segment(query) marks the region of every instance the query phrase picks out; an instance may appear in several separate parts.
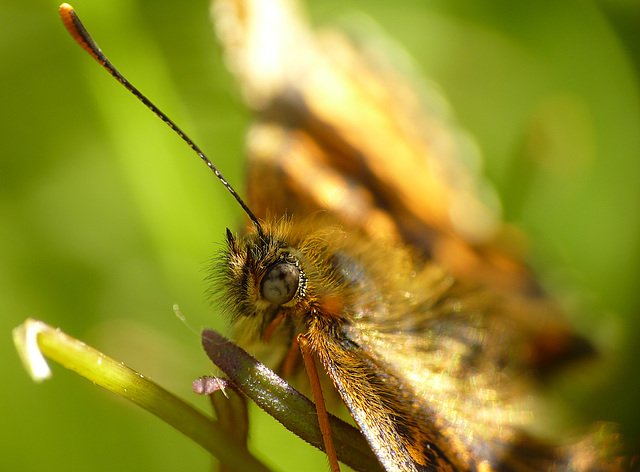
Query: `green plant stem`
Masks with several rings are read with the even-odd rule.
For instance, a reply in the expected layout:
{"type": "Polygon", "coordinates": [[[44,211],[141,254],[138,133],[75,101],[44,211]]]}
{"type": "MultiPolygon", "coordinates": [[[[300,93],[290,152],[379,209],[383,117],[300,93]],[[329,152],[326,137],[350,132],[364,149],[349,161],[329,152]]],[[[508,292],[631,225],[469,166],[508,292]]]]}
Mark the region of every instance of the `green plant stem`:
{"type": "Polygon", "coordinates": [[[14,341],[27,370],[35,381],[39,382],[49,378],[51,373],[42,354],[93,382],[144,408],[172,426],[203,447],[231,469],[236,470],[268,471],[269,469],[246,450],[230,440],[228,433],[218,427],[217,423],[190,405],[130,368],[80,341],[67,335],[60,330],[34,319],[28,319],[13,331],[14,341]]]}

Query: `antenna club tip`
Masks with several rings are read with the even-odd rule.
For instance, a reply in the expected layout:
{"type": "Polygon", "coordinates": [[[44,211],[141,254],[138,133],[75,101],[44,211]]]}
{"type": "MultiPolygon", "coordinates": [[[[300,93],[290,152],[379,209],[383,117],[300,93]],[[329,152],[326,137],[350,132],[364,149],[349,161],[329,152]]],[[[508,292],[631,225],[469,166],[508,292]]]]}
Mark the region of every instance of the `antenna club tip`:
{"type": "Polygon", "coordinates": [[[72,12],[73,12],[73,7],[67,3],[64,3],[59,6],[59,11],[61,15],[61,16],[68,15],[72,12]]]}
{"type": "Polygon", "coordinates": [[[65,27],[72,35],[77,42],[77,29],[74,24],[74,20],[75,12],[72,6],[66,3],[62,3],[59,8],[59,13],[62,21],[65,27]]]}

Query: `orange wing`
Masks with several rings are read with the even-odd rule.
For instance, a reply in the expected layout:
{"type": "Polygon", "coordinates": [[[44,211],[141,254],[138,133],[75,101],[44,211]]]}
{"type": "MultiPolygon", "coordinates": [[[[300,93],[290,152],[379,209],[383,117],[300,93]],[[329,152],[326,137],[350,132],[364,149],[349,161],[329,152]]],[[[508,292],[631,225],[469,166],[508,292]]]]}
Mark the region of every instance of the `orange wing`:
{"type": "Polygon", "coordinates": [[[280,0],[249,2],[239,0],[219,0],[214,3],[214,16],[230,69],[236,74],[246,101],[259,118],[249,133],[247,202],[258,217],[305,216],[324,211],[344,227],[366,232],[370,237],[413,246],[426,258],[443,266],[459,280],[497,292],[509,300],[510,309],[504,313],[531,334],[528,339],[531,364],[543,371],[555,368],[565,360],[591,353],[589,345],[573,335],[558,310],[542,293],[520,254],[523,238],[514,228],[501,223],[493,190],[469,164],[480,161],[474,143],[446,114],[447,104],[434,87],[415,93],[415,87],[375,50],[369,50],[334,30],[312,33],[297,9],[280,0]]]}

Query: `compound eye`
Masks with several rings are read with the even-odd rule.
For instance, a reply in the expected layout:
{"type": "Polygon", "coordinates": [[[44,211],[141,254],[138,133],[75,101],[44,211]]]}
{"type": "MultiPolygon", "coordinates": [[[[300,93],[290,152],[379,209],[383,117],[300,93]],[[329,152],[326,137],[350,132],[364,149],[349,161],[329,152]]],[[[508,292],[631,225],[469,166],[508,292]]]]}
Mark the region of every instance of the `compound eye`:
{"type": "Polygon", "coordinates": [[[294,264],[286,262],[279,262],[270,267],[261,282],[261,294],[265,299],[274,304],[279,305],[285,304],[293,298],[298,288],[300,274],[298,269],[294,264]]]}

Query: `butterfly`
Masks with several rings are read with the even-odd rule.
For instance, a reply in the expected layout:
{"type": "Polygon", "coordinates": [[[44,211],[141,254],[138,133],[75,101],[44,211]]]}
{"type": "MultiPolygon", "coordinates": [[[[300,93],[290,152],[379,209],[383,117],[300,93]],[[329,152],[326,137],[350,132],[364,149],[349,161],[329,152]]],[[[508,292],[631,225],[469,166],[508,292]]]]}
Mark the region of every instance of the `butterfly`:
{"type": "Polygon", "coordinates": [[[461,164],[469,150],[464,134],[433,108],[425,110],[411,84],[365,47],[334,31],[314,35],[297,15],[277,1],[268,4],[269,16],[248,4],[220,1],[213,5],[226,58],[259,122],[249,131],[247,204],[267,225],[250,227],[241,238],[228,233],[229,248],[220,261],[219,277],[238,343],[277,357],[301,332],[386,470],[546,470],[575,467],[580,470],[607,469],[594,452],[592,459],[567,449],[551,446],[525,432],[534,417],[528,394],[533,377],[544,376],[567,361],[592,353],[589,344],[571,331],[556,304],[545,295],[522,259],[503,243],[509,231],[485,197],[486,183],[461,164]]]}
{"type": "MultiPolygon", "coordinates": [[[[261,24],[251,9],[222,8],[221,21],[229,59],[261,120],[251,132],[249,194],[246,204],[193,143],[192,147],[224,183],[252,222],[241,237],[227,231],[227,249],[219,259],[218,275],[239,342],[281,346],[300,345],[305,361],[316,357],[384,468],[390,471],[453,470],[613,470],[588,443],[565,447],[550,445],[528,433],[534,411],[528,393],[533,377],[544,375],[564,361],[587,354],[590,346],[566,326],[556,306],[541,291],[524,263],[498,243],[503,226],[481,196],[476,178],[458,164],[456,142],[447,132],[451,127],[436,114],[415,114],[419,102],[409,86],[382,64],[364,60],[362,51],[335,34],[321,40],[308,32],[288,11],[274,4],[268,22],[261,24]],[[273,51],[276,45],[282,50],[267,72],[257,67],[262,46],[273,51]],[[302,48],[304,54],[293,54],[287,47],[302,48]]],[[[63,10],[63,20],[78,42],[183,137],[179,128],[138,93],[105,59],[71,12],[63,10]]]]}

